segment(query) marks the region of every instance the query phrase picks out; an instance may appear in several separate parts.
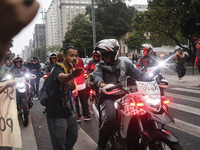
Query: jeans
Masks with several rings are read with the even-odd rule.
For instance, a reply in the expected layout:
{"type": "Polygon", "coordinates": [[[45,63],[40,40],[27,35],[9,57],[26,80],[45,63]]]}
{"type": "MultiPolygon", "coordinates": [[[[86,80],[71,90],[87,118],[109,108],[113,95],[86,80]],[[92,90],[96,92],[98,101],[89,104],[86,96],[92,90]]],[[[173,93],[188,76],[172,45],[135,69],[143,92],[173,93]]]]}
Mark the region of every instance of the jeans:
{"type": "Polygon", "coordinates": [[[102,115],[103,121],[100,127],[99,131],[99,135],[98,148],[101,150],[103,150],[105,147],[110,135],[112,134],[113,130],[112,130],[114,125],[115,113],[114,101],[113,100],[105,99],[101,105],[100,106],[101,111],[102,115]]]}
{"type": "Polygon", "coordinates": [[[53,150],[72,150],[73,147],[78,137],[78,127],[76,119],[76,115],[74,114],[72,114],[68,119],[62,118],[53,118],[47,115],[47,122],[50,134],[52,144],[53,148],[53,150]]]}

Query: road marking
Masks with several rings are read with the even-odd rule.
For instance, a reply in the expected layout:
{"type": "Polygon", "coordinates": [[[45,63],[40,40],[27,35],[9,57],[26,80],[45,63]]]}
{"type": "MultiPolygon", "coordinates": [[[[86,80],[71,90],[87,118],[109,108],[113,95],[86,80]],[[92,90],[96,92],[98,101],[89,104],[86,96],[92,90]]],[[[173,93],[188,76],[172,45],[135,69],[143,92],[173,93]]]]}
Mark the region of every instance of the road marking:
{"type": "Polygon", "coordinates": [[[168,104],[169,107],[180,110],[186,112],[191,113],[196,115],[200,115],[200,109],[198,108],[196,108],[188,106],[175,103],[172,103],[172,102],[168,104]]]}
{"type": "Polygon", "coordinates": [[[171,93],[167,92],[165,92],[165,95],[171,97],[178,98],[189,101],[196,102],[200,102],[200,98],[196,98],[196,97],[189,96],[178,94],[171,93]]]}
{"type": "Polygon", "coordinates": [[[200,91],[198,90],[191,89],[183,88],[179,88],[175,87],[173,88],[169,88],[171,89],[179,91],[189,92],[193,93],[200,94],[200,91]]]}
{"type": "Polygon", "coordinates": [[[175,122],[175,124],[172,123],[168,124],[167,125],[171,127],[179,130],[189,134],[197,137],[200,138],[200,127],[195,125],[191,124],[188,123],[174,118],[175,122]]]}
{"type": "Polygon", "coordinates": [[[75,145],[74,146],[74,150],[93,150],[97,148],[97,143],[84,131],[81,127],[78,132],[78,138],[75,145]]]}

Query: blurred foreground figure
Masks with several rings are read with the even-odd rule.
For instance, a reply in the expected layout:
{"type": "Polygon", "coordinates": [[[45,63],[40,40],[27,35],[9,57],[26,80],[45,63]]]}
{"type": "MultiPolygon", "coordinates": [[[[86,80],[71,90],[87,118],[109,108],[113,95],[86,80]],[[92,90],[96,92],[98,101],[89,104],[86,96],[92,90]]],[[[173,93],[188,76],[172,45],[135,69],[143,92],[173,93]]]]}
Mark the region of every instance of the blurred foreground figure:
{"type": "Polygon", "coordinates": [[[12,0],[0,0],[0,23],[1,21],[0,28],[0,60],[1,64],[4,58],[9,46],[10,42],[14,36],[18,34],[24,27],[30,23],[37,13],[39,6],[39,5],[36,1],[18,0],[10,1],[12,0]]]}

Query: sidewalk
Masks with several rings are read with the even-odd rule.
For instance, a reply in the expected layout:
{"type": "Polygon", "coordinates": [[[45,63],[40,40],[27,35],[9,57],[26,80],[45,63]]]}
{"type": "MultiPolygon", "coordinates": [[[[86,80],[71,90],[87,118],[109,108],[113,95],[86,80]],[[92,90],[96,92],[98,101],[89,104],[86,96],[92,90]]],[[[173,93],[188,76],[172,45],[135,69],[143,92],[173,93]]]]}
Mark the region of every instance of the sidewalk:
{"type": "Polygon", "coordinates": [[[169,84],[169,87],[189,87],[196,88],[200,89],[200,87],[197,86],[200,85],[200,75],[186,75],[182,78],[183,82],[181,84],[179,81],[177,74],[170,75],[168,74],[163,74],[166,80],[168,80],[169,84]]]}

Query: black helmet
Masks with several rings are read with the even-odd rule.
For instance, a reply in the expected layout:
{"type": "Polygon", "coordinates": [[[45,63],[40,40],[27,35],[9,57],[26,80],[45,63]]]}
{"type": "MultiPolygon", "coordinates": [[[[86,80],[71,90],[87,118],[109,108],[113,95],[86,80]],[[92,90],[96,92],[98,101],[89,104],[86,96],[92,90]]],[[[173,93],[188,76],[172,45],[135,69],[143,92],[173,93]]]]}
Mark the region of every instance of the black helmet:
{"type": "Polygon", "coordinates": [[[20,66],[22,66],[23,60],[21,57],[17,57],[13,59],[13,62],[16,67],[16,62],[20,62],[20,66]]]}
{"type": "MultiPolygon", "coordinates": [[[[110,53],[111,62],[113,63],[117,61],[119,57],[120,51],[120,46],[117,40],[115,39],[105,39],[103,40],[102,40],[97,43],[96,43],[95,47],[95,51],[99,51],[100,52],[102,56],[106,53],[110,53]]],[[[103,57],[102,59],[104,60],[103,57]]]]}

